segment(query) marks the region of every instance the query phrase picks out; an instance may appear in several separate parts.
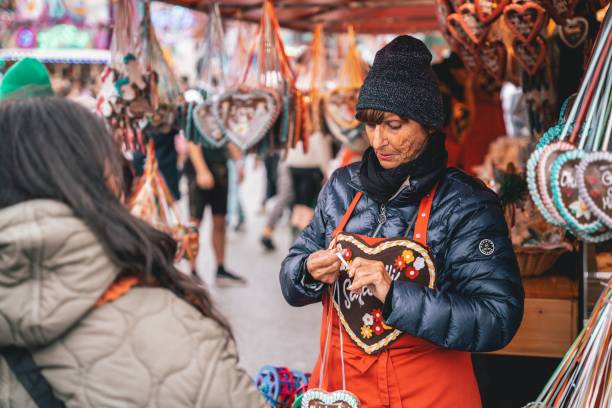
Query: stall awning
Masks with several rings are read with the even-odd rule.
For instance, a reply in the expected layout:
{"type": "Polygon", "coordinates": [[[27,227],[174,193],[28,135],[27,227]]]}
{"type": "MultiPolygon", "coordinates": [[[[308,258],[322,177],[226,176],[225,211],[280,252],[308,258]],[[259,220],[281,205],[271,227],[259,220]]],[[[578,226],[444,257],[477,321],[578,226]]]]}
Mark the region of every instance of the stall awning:
{"type": "MultiPolygon", "coordinates": [[[[304,31],[312,31],[317,23],[323,24],[326,31],[344,31],[350,23],[358,33],[404,33],[433,31],[437,29],[435,10],[435,2],[430,0],[279,0],[273,0],[281,27],[304,31]]],[[[258,22],[261,15],[262,0],[218,0],[222,14],[226,18],[241,18],[248,21],[258,22]]],[[[207,11],[213,0],[164,0],[162,1],[203,11],[207,11]]]]}

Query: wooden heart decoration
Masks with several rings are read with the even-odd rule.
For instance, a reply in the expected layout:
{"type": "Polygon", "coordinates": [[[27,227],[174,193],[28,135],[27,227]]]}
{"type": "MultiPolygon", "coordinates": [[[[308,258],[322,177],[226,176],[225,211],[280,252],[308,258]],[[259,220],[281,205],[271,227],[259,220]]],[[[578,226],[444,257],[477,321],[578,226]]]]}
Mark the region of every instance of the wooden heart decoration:
{"type": "Polygon", "coordinates": [[[208,143],[216,147],[220,147],[227,143],[227,137],[220,126],[214,114],[213,109],[214,104],[212,100],[209,100],[198,105],[194,108],[193,115],[193,120],[203,139],[208,143]]]}
{"type": "Polygon", "coordinates": [[[505,7],[509,4],[511,0],[475,0],[474,3],[476,12],[479,19],[483,24],[491,24],[501,16],[503,12],[505,7]]]}
{"type": "Polygon", "coordinates": [[[360,401],[353,393],[343,390],[341,391],[327,392],[321,389],[315,389],[317,388],[306,391],[301,398],[301,408],[360,408],[360,401]]]}
{"type": "Polygon", "coordinates": [[[577,176],[579,190],[581,198],[585,201],[590,210],[609,228],[612,228],[612,154],[608,152],[595,152],[585,156],[578,167],[577,176]]]}
{"type": "Polygon", "coordinates": [[[538,4],[532,1],[529,1],[521,4],[515,3],[507,6],[504,10],[504,19],[508,27],[513,33],[515,37],[526,43],[533,41],[543,27],[546,20],[546,10],[538,4]]]}
{"type": "Polygon", "coordinates": [[[570,18],[566,20],[564,25],[559,27],[559,34],[560,38],[568,47],[572,48],[576,48],[582,44],[587,37],[589,29],[589,25],[588,20],[582,17],[577,17],[573,18],[570,18]]]}
{"type": "Polygon", "coordinates": [[[506,72],[507,60],[507,52],[504,43],[500,41],[496,41],[484,44],[480,49],[480,59],[482,67],[499,82],[503,81],[506,72]]]}
{"type": "Polygon", "coordinates": [[[271,128],[279,116],[280,110],[280,99],[275,91],[264,89],[243,89],[223,93],[213,104],[213,114],[223,133],[235,144],[243,150],[247,150],[259,142],[271,128]]]}
{"type": "MultiPolygon", "coordinates": [[[[435,278],[435,268],[432,260],[427,250],[419,244],[407,239],[386,239],[373,246],[369,245],[358,236],[353,234],[341,233],[336,240],[336,248],[343,251],[343,256],[350,264],[354,258],[360,257],[365,259],[382,261],[392,280],[407,281],[434,288],[435,278]]],[[[382,349],[398,338],[402,332],[385,324],[382,318],[382,309],[383,305],[370,291],[366,286],[360,293],[351,294],[348,288],[351,282],[346,271],[342,269],[339,281],[339,302],[334,298],[334,306],[344,327],[354,343],[368,354],[372,354],[382,349]]]]}
{"type": "Polygon", "coordinates": [[[567,19],[574,14],[575,9],[580,0],[544,0],[543,3],[553,19],[560,25],[564,25],[567,19]]]}
{"type": "Polygon", "coordinates": [[[517,60],[530,76],[534,76],[542,65],[546,57],[547,51],[545,40],[537,36],[534,42],[526,43],[515,37],[512,44],[517,60]]]}
{"type": "Polygon", "coordinates": [[[487,26],[479,20],[476,10],[475,5],[470,3],[466,3],[459,7],[458,12],[462,18],[461,22],[465,31],[474,44],[479,44],[484,41],[488,33],[490,27],[487,26]]]}
{"type": "Polygon", "coordinates": [[[359,93],[359,87],[350,87],[348,88],[337,88],[332,90],[325,95],[323,99],[324,107],[324,116],[330,132],[336,139],[345,144],[350,144],[363,134],[363,125],[355,118],[357,101],[359,93]]]}
{"type": "Polygon", "coordinates": [[[459,44],[457,52],[463,63],[468,70],[474,73],[480,71],[481,66],[480,62],[478,58],[472,50],[468,48],[461,44],[459,44]]]}

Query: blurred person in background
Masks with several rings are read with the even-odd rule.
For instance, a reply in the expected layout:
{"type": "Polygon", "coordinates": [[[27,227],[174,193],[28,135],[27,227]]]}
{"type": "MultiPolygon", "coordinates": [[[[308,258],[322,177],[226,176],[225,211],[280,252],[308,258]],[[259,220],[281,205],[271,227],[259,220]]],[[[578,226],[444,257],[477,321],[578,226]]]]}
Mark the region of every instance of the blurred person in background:
{"type": "Polygon", "coordinates": [[[217,312],[200,280],[180,272],[173,266],[177,243],[170,236],[133,217],[120,201],[121,183],[120,156],[102,120],[74,102],[50,96],[50,85],[38,82],[30,87],[32,97],[24,97],[27,90],[23,88],[6,92],[10,85],[2,83],[0,111],[0,234],[0,306],[5,324],[0,328],[0,400],[14,407],[57,406],[81,407],[95,406],[263,407],[265,403],[249,377],[237,364],[238,358],[230,327],[217,312]]]}

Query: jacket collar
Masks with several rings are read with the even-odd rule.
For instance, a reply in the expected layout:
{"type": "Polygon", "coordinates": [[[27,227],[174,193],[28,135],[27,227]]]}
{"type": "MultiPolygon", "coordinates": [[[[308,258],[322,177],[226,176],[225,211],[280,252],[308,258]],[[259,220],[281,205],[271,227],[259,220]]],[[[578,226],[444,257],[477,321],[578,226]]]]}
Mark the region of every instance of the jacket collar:
{"type": "MultiPolygon", "coordinates": [[[[414,203],[414,198],[411,193],[414,191],[414,184],[421,182],[417,179],[411,179],[409,176],[397,192],[391,198],[386,204],[388,207],[402,207],[412,203],[414,203]]],[[[347,184],[353,189],[361,192],[368,197],[368,192],[364,189],[359,176],[360,174],[360,169],[357,165],[354,169],[351,175],[350,180],[347,184]]]]}

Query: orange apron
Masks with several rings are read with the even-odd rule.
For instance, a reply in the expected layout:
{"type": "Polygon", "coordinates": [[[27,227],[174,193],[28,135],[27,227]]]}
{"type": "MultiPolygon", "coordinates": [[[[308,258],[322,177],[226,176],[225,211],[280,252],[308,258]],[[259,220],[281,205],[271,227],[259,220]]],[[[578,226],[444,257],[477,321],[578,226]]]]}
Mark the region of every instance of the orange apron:
{"type": "MultiPolygon", "coordinates": [[[[343,331],[343,343],[346,389],[359,397],[362,408],[373,407],[411,408],[434,407],[438,408],[453,407],[471,408],[482,406],[478,387],[474,374],[470,353],[444,349],[424,339],[403,333],[397,339],[377,354],[367,354],[353,342],[345,329],[341,325],[337,314],[331,305],[330,295],[327,291],[323,297],[323,311],[320,340],[320,352],[309,383],[309,388],[319,388],[319,377],[329,320],[331,314],[331,324],[330,343],[325,364],[324,377],[320,387],[330,392],[342,389],[342,379],[339,330],[343,331]]],[[[426,239],[429,216],[436,188],[421,201],[415,226],[414,241],[427,248],[426,239]]],[[[334,235],[342,232],[363,193],[359,192],[347,210],[334,235]]],[[[372,247],[385,238],[358,237],[372,247]]]]}

